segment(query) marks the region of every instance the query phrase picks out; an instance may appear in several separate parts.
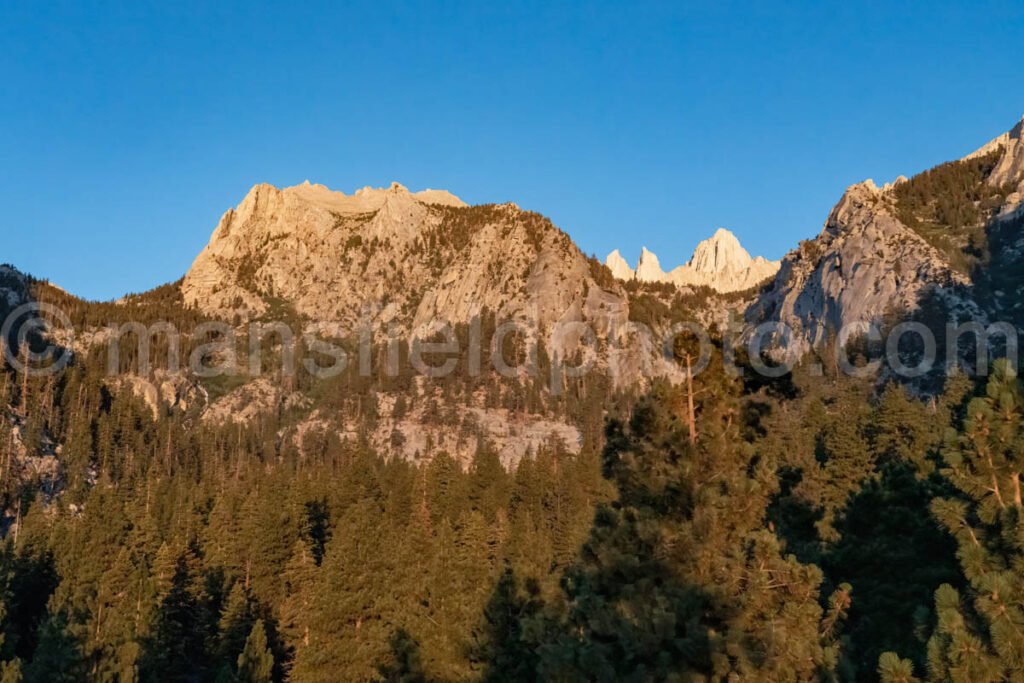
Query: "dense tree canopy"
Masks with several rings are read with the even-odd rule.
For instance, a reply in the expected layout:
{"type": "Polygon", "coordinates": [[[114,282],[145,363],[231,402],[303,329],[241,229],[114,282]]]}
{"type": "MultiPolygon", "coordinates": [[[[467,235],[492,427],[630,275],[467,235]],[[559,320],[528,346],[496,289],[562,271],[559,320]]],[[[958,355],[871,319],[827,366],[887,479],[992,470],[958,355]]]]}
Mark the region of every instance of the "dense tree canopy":
{"type": "MultiPolygon", "coordinates": [[[[897,386],[879,387],[833,373],[814,375],[805,366],[778,380],[732,376],[717,356],[708,370],[675,386],[657,381],[640,395],[617,389],[601,374],[567,380],[560,396],[547,391],[536,378],[454,375],[423,393],[407,374],[296,380],[308,401],[302,409],[270,411],[246,423],[207,423],[189,410],[156,410],[106,377],[103,354],[82,352],[57,376],[25,378],[6,365],[0,370],[0,532],[0,681],[451,681],[876,680],[993,681],[1019,678],[1024,657],[1020,515],[1022,385],[1010,368],[1001,364],[987,385],[951,377],[942,395],[922,399],[897,386]],[[452,406],[476,400],[512,413],[556,416],[578,426],[583,440],[578,454],[553,439],[511,464],[484,438],[467,460],[436,449],[413,461],[385,457],[360,436],[379,420],[377,398],[398,395],[394,409],[456,431],[472,427],[452,422],[452,406]],[[299,426],[313,409],[348,416],[356,434],[299,426]]],[[[155,316],[179,308],[172,289],[129,299],[155,316]]],[[[656,318],[684,305],[671,301],[651,305],[656,318]]],[[[83,303],[74,314],[88,321],[102,315],[83,303]]],[[[197,323],[194,313],[176,312],[182,326],[197,323]]],[[[213,380],[202,387],[212,395],[227,389],[213,380]]],[[[483,314],[485,332],[497,323],[492,313],[483,314]]],[[[675,356],[686,367],[684,343],[675,356]]]]}

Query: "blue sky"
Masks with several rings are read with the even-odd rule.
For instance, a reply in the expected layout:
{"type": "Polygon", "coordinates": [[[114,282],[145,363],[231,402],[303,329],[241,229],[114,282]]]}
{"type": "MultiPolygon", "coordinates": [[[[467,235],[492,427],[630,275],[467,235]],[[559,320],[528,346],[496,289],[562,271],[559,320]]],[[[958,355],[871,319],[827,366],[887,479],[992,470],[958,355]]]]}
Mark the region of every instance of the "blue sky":
{"type": "Polygon", "coordinates": [[[258,181],[288,186],[307,179],[346,191],[396,180],[414,189],[446,187],[471,203],[511,201],[549,216],[587,252],[602,256],[617,246],[632,261],[646,244],[669,266],[685,261],[696,243],[722,225],[734,230],[751,252],[779,258],[799,240],[815,235],[845,186],[871,176],[880,182],[963,155],[1011,126],[1024,112],[1024,5],[1018,2],[756,3],[304,3],[302,8],[259,3],[4,3],[0,10],[0,258],[89,298],[109,298],[180,278],[206,242],[220,215],[258,181]]]}

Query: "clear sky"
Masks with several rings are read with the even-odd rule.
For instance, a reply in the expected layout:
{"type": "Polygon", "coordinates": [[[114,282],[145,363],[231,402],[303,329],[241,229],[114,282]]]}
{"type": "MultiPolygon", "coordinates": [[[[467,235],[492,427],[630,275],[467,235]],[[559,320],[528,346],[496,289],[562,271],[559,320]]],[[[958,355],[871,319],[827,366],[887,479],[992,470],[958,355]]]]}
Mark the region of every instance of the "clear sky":
{"type": "Polygon", "coordinates": [[[817,231],[846,185],[871,177],[880,182],[961,156],[1012,126],[1024,112],[1024,3],[1020,2],[836,3],[458,3],[454,2],[292,3],[2,3],[0,15],[0,259],[89,298],[109,298],[179,278],[206,242],[220,215],[259,181],[288,186],[308,179],[345,191],[399,181],[411,188],[447,188],[471,203],[511,201],[548,215],[587,252],[602,256],[617,246],[632,262],[645,244],[668,266],[685,262],[697,242],[722,225],[734,231],[751,252],[776,258],[817,231]]]}

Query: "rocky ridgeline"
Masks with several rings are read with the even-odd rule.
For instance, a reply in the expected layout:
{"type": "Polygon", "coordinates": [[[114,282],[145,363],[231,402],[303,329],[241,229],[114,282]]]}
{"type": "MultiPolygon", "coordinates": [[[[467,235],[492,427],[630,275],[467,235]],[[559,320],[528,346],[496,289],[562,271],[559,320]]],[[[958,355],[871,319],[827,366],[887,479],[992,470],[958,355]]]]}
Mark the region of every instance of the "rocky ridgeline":
{"type": "MultiPolygon", "coordinates": [[[[343,335],[370,327],[377,332],[415,337],[430,332],[434,323],[466,323],[487,309],[499,323],[515,319],[541,338],[551,357],[571,358],[580,348],[581,322],[601,341],[583,350],[598,370],[607,372],[616,383],[633,384],[646,372],[669,374],[679,372],[659,355],[657,345],[630,343],[629,300],[625,290],[579,250],[569,237],[541,216],[510,204],[471,207],[444,191],[411,192],[397,183],[382,189],[364,188],[351,196],[309,183],[282,189],[263,184],[253,188],[237,208],[227,211],[181,284],[184,301],[211,316],[230,321],[293,315],[305,326],[343,335]]],[[[457,425],[435,424],[422,414],[426,403],[450,404],[420,383],[407,389],[417,406],[399,416],[390,414],[386,394],[373,396],[377,421],[365,437],[383,452],[407,458],[427,457],[440,449],[462,460],[468,459],[482,438],[494,445],[507,465],[551,441],[578,451],[581,438],[577,427],[554,415],[519,413],[488,405],[482,396],[471,396],[448,406],[457,425]]],[[[257,414],[303,405],[303,398],[289,394],[265,378],[256,378],[209,405],[203,419],[216,423],[253,420],[257,414]]],[[[300,431],[326,429],[345,436],[367,431],[365,423],[308,407],[311,412],[300,424],[300,431]]]]}
{"type": "MultiPolygon", "coordinates": [[[[408,333],[429,329],[432,322],[467,322],[487,308],[500,320],[527,320],[552,354],[568,356],[576,351],[579,332],[568,323],[584,323],[598,335],[596,369],[607,371],[620,386],[654,375],[678,375],[678,370],[661,356],[660,346],[636,337],[630,329],[631,311],[652,313],[652,296],[673,298],[660,303],[666,312],[688,287],[706,286],[723,293],[721,297],[693,297],[688,312],[696,320],[711,320],[727,306],[742,307],[750,325],[781,320],[792,328],[802,351],[827,343],[832,333],[856,322],[878,322],[890,314],[911,314],[927,302],[962,320],[988,321],[1005,314],[1024,313],[1024,150],[1021,123],[962,160],[917,177],[880,188],[869,180],[850,187],[830,214],[820,234],[787,255],[781,263],[751,257],[724,228],[699,244],[688,264],[665,273],[655,255],[644,249],[634,270],[616,250],[606,258],[607,271],[583,255],[569,237],[541,216],[510,204],[472,207],[445,191],[410,192],[399,184],[345,194],[307,183],[287,189],[257,184],[237,207],[226,212],[180,286],[183,302],[212,316],[234,321],[278,316],[344,332],[364,326],[408,333]],[[935,188],[944,202],[956,199],[977,224],[944,225],[935,188]],[[960,198],[942,195],[941,174],[951,174],[968,192],[960,198]],[[727,298],[724,293],[748,290],[768,280],[760,292],[740,300],[727,298]],[[967,248],[986,255],[966,269],[959,258],[967,248]],[[639,283],[667,283],[680,288],[639,288],[639,283]],[[983,250],[973,240],[988,239],[983,250]]],[[[253,378],[225,396],[214,399],[192,377],[159,375],[112,381],[137,393],[158,416],[164,409],[201,410],[209,422],[247,421],[262,411],[304,409],[308,399],[265,378],[253,378]]],[[[462,431],[497,442],[505,460],[515,460],[548,437],[576,448],[576,427],[539,413],[510,417],[473,399],[458,407],[462,431]]],[[[376,411],[382,418],[373,442],[413,458],[425,448],[417,435],[428,433],[427,419],[415,410],[391,417],[384,394],[377,397],[376,411]]],[[[29,299],[29,279],[9,266],[0,266],[0,309],[10,309],[29,299]]],[[[429,440],[461,455],[473,449],[473,441],[438,427],[429,440]]],[[[98,330],[78,330],[76,353],[103,337],[98,330]]],[[[342,421],[333,428],[343,431],[357,428],[342,421]]],[[[320,420],[311,404],[310,425],[320,420]]]]}
{"type": "Polygon", "coordinates": [[[1005,217],[1020,210],[1024,205],[1024,134],[1024,116],[1020,121],[1007,132],[997,137],[965,158],[969,159],[979,157],[994,152],[999,152],[999,158],[987,181],[992,186],[1010,185],[1013,189],[1001,211],[1001,215],[1005,217]]]}
{"type": "MultiPolygon", "coordinates": [[[[448,192],[430,190],[413,193],[396,183],[385,189],[362,189],[351,196],[309,183],[281,190],[266,184],[254,187],[238,207],[225,213],[211,238],[184,279],[182,287],[185,301],[212,315],[233,318],[263,315],[282,302],[318,324],[335,324],[349,330],[368,323],[377,328],[387,325],[411,332],[439,322],[468,322],[484,308],[496,313],[500,320],[532,320],[542,333],[549,333],[557,322],[586,322],[602,336],[622,327],[628,318],[628,301],[620,287],[599,287],[589,262],[569,237],[542,217],[509,204],[469,207],[448,192]]],[[[572,345],[574,340],[557,337],[550,340],[555,351],[572,345]]]]}
{"type": "MultiPolygon", "coordinates": [[[[825,344],[832,333],[860,323],[881,323],[888,315],[909,316],[927,305],[959,321],[973,320],[984,322],[993,308],[981,300],[976,286],[990,263],[982,263],[972,273],[957,265],[961,252],[979,247],[972,244],[956,245],[952,237],[972,226],[981,241],[990,241],[990,261],[1006,272],[1024,272],[1024,236],[1019,228],[1024,194],[1024,144],[1021,139],[1022,122],[957,163],[945,165],[950,172],[957,172],[956,164],[988,156],[992,161],[973,193],[980,199],[967,208],[978,207],[979,225],[954,227],[927,222],[911,227],[900,187],[911,181],[902,177],[880,189],[870,180],[851,186],[832,210],[820,234],[787,255],[769,288],[746,312],[750,324],[780,321],[794,329],[796,345],[803,350],[825,344]],[[992,246],[991,236],[1000,232],[1004,223],[1013,233],[998,250],[992,246]]],[[[1019,300],[1021,279],[1018,274],[1016,292],[995,291],[996,299],[1014,295],[1019,300]]],[[[932,208],[941,200],[936,196],[925,208],[932,208]]]]}
{"type": "Polygon", "coordinates": [[[730,231],[720,227],[713,236],[699,243],[688,263],[666,272],[662,270],[658,257],[644,246],[635,269],[631,268],[618,249],[606,256],[605,264],[619,280],[630,281],[671,283],[679,286],[706,286],[724,294],[749,289],[772,277],[779,270],[779,262],[751,256],[730,231]]]}

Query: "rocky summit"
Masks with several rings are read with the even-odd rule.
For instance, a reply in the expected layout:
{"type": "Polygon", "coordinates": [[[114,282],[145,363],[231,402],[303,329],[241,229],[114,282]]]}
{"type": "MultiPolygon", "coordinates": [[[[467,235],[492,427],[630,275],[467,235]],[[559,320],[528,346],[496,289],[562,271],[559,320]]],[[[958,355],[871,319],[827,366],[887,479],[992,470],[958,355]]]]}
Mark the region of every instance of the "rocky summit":
{"type": "Polygon", "coordinates": [[[665,364],[650,348],[626,344],[630,319],[628,294],[598,263],[584,255],[571,239],[544,217],[511,204],[469,206],[447,191],[411,192],[397,182],[386,188],[365,188],[350,195],[309,183],[281,189],[265,184],[254,186],[238,206],[226,212],[181,284],[184,302],[211,316],[227,320],[241,320],[278,315],[286,308],[323,331],[345,333],[366,327],[415,335],[440,323],[466,323],[487,310],[501,321],[521,321],[534,327],[552,353],[567,357],[578,351],[583,328],[602,340],[601,347],[622,346],[622,353],[602,353],[599,360],[624,382],[635,381],[640,363],[665,364]]]}
{"type": "Polygon", "coordinates": [[[773,276],[778,271],[779,261],[769,261],[760,256],[752,258],[732,232],[720,227],[713,236],[699,243],[688,263],[677,267],[668,272],[663,271],[658,257],[644,246],[635,270],[630,267],[617,249],[606,257],[605,264],[617,279],[629,281],[635,279],[641,282],[659,282],[670,283],[680,286],[705,286],[722,293],[745,290],[755,286],[773,276]]]}
{"type": "Polygon", "coordinates": [[[819,235],[800,244],[780,262],[750,255],[731,232],[722,228],[697,245],[688,263],[665,271],[655,254],[644,247],[634,268],[617,249],[604,259],[612,281],[606,282],[568,236],[541,216],[510,204],[470,207],[448,191],[411,192],[397,182],[386,188],[364,188],[349,195],[310,183],[281,189],[265,184],[255,186],[237,207],[226,212],[181,284],[184,300],[209,314],[242,318],[262,315],[275,306],[286,305],[305,317],[351,325],[363,320],[413,329],[436,320],[465,321],[484,308],[506,319],[531,319],[546,331],[558,322],[588,322],[601,332],[619,329],[630,319],[630,296],[621,284],[669,283],[681,288],[707,287],[724,294],[766,285],[745,310],[748,323],[784,322],[793,329],[800,349],[816,348],[845,326],[936,306],[959,319],[1021,314],[1020,280],[1012,275],[1024,264],[1020,225],[1024,214],[1024,118],[1011,129],[961,159],[880,187],[870,180],[849,187],[829,215],[819,235]]]}
{"type": "Polygon", "coordinates": [[[285,302],[305,317],[351,325],[365,319],[376,325],[391,323],[410,329],[438,320],[462,323],[486,307],[506,319],[532,319],[545,328],[560,320],[590,320],[602,328],[628,313],[622,291],[603,289],[595,284],[589,262],[568,236],[542,217],[511,204],[470,207],[449,192],[433,190],[412,193],[397,182],[384,189],[364,189],[349,195],[309,183],[282,189],[265,184],[254,187],[237,207],[226,212],[182,283],[185,301],[211,314],[251,316],[265,313],[275,302],[285,302]]]}

